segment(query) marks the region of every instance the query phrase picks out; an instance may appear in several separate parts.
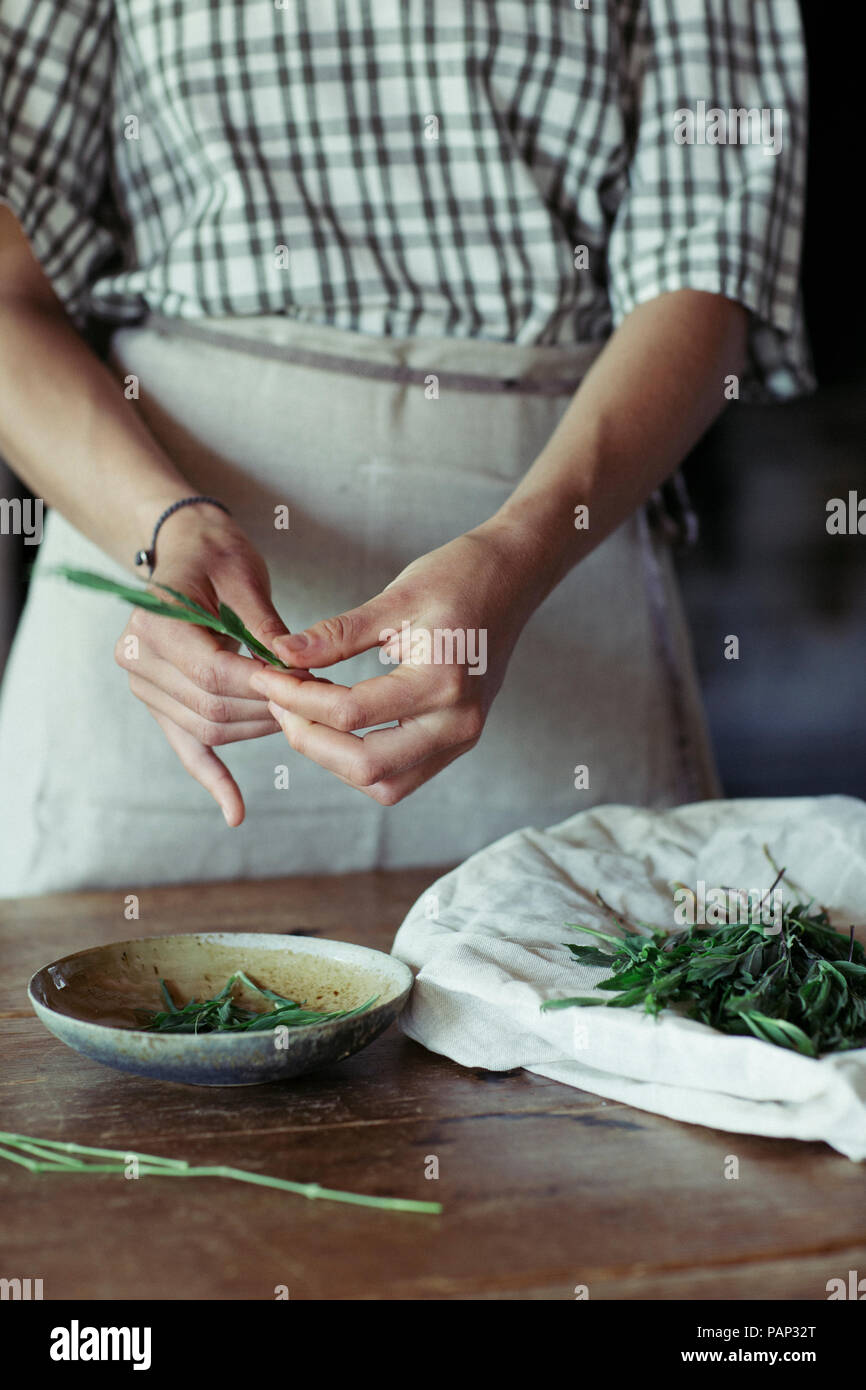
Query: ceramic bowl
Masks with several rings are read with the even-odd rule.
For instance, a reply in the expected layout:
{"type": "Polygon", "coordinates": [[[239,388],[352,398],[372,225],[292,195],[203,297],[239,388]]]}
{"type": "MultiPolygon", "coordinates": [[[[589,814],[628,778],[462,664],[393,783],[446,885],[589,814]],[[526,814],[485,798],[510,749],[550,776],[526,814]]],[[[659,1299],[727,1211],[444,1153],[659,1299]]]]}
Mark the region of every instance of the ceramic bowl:
{"type": "MultiPolygon", "coordinates": [[[[47,1028],[64,1043],[93,1060],[121,1070],[166,1081],[215,1086],[248,1085],[288,1079],[351,1056],[369,1044],[400,1014],[414,981],[410,969],[395,957],[360,945],[310,937],[264,933],[190,933],[117,942],[74,953],[43,967],[32,978],[27,991],[35,1012],[47,1028]],[[163,978],[177,1003],[215,996],[239,967],[257,984],[318,1009],[350,1009],[377,995],[371,1008],[351,1017],[303,1027],[250,1033],[158,1034],[143,1031],[137,1011],[164,1009],[158,982],[163,978]]],[[[236,991],[235,998],[251,1007],[262,1008],[262,999],[236,991]]]]}

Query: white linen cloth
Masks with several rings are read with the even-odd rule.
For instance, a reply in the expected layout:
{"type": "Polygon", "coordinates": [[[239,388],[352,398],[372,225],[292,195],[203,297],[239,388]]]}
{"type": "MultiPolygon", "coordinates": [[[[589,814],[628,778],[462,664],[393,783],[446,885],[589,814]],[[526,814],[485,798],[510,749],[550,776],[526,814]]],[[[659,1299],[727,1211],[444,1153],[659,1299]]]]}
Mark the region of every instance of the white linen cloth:
{"type": "Polygon", "coordinates": [[[729,1036],[668,1010],[654,1019],[640,1009],[576,1008],[542,1012],[543,1000],[588,994],[610,970],[579,963],[562,943],[597,942],[566,927],[575,921],[617,934],[593,896],[597,891],[626,918],[675,928],[672,882],[768,889],[774,876],[762,848],[765,843],[794,881],[827,907],[838,930],[866,922],[866,804],[852,797],[833,797],[710,801],[659,812],[612,804],[580,813],[544,831],[525,827],[475,854],[442,878],[414,905],[397,934],[392,952],[419,972],[401,1025],[410,1038],[464,1065],[499,1070],[521,1067],[585,1090],[669,1117],[725,1130],[825,1142],[855,1161],[866,1158],[866,1048],[811,1058],[751,1037],[729,1036]]]}

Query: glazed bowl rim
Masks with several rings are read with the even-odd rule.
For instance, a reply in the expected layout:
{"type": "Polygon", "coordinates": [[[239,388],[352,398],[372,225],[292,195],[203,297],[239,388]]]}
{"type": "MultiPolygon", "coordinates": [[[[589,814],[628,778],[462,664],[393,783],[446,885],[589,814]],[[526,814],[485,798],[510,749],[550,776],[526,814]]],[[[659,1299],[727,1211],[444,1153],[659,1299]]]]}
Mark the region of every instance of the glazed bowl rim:
{"type": "Polygon", "coordinates": [[[28,981],[27,996],[37,1016],[59,1020],[63,1027],[83,1029],[95,1036],[114,1037],[118,1035],[145,1038],[157,1047],[185,1045],[192,1050],[240,1048],[255,1052],[263,1042],[271,1046],[273,1031],[186,1033],[154,1033],[142,1028],[123,1027],[83,1018],[75,1013],[64,1013],[36,995],[33,988],[39,977],[64,964],[109,948],[120,948],[188,938],[199,938],[203,944],[249,943],[260,947],[272,942],[274,947],[290,953],[294,945],[297,954],[341,960],[346,964],[384,958],[395,977],[392,981],[396,992],[375,1003],[361,1013],[290,1029],[288,1037],[309,1038],[313,1033],[326,1034],[361,1019],[372,1019],[385,1009],[399,1010],[415,981],[410,967],[399,958],[375,948],[331,938],[267,932],[192,931],[178,932],[106,942],[70,953],[45,964],[35,971],[28,981]]]}

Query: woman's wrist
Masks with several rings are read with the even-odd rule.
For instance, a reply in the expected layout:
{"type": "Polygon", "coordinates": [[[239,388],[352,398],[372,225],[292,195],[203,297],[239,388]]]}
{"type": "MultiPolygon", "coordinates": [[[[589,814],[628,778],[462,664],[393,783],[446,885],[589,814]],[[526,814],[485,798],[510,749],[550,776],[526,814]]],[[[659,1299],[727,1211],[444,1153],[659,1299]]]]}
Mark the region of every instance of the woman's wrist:
{"type": "MultiPolygon", "coordinates": [[[[161,560],[229,548],[231,541],[238,541],[239,527],[226,512],[209,502],[197,502],[180,508],[165,519],[159,529],[154,549],[154,570],[161,560]]],[[[170,499],[153,514],[149,521],[149,529],[140,549],[150,549],[154,527],[160,516],[177,502],[195,494],[188,487],[176,498],[170,499]]]]}
{"type": "Polygon", "coordinates": [[[487,521],[481,524],[473,533],[500,552],[503,566],[520,578],[522,586],[538,606],[590,548],[585,533],[576,527],[575,503],[558,492],[549,491],[524,496],[514,495],[487,521]]]}
{"type": "MultiPolygon", "coordinates": [[[[131,523],[129,529],[134,538],[133,545],[124,556],[125,563],[134,566],[134,557],[139,551],[150,547],[155,526],[160,516],[179,500],[192,494],[195,488],[179,476],[177,481],[157,479],[149,480],[150,486],[141,490],[130,507],[131,523]]],[[[140,569],[135,572],[141,577],[140,569]]]]}

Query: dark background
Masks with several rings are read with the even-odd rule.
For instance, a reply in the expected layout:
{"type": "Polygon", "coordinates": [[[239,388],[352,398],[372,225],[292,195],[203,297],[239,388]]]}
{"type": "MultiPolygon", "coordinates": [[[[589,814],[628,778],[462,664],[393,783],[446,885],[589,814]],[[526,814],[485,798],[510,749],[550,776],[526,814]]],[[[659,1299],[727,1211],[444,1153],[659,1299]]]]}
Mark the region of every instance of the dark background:
{"type": "MultiPolygon", "coordinates": [[[[733,402],[688,461],[684,471],[702,530],[697,546],[679,556],[678,564],[721,775],[726,795],[782,795],[845,792],[866,797],[866,718],[864,714],[864,673],[866,669],[866,537],[827,535],[826,500],[854,489],[866,497],[866,351],[864,347],[863,184],[862,123],[853,103],[864,85],[853,42],[834,11],[806,3],[803,8],[809,53],[811,100],[809,182],[803,277],[806,315],[820,389],[812,397],[763,407],[733,402]],[[739,637],[739,660],[724,659],[725,637],[739,637]]],[[[25,592],[24,566],[34,555],[12,537],[3,537],[0,559],[13,558],[0,580],[0,671],[5,655],[4,636],[25,592]]],[[[0,491],[11,497],[15,484],[0,477],[0,491]]]]}
{"type": "Polygon", "coordinates": [[[698,546],[679,557],[679,569],[720,770],[727,796],[845,792],[866,797],[866,535],[830,536],[826,530],[826,502],[853,489],[866,498],[866,371],[861,162],[853,97],[864,88],[850,40],[824,7],[802,5],[810,62],[810,144],[803,280],[806,316],[819,384],[816,394],[795,402],[759,407],[734,402],[686,463],[685,474],[702,530],[698,546]],[[740,660],[724,660],[725,635],[740,636],[740,660]]]}

